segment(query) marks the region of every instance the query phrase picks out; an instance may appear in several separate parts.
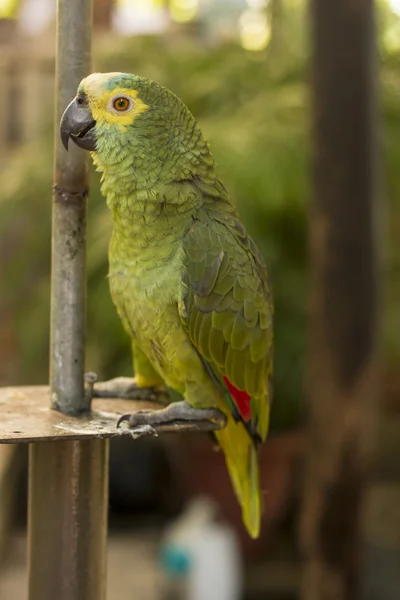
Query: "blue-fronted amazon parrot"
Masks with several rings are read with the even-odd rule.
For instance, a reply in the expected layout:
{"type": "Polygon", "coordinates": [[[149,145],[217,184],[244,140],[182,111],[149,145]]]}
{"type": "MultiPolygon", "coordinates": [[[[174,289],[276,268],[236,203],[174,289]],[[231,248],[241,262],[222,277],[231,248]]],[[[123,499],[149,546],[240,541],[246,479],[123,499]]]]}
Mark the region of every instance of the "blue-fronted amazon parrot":
{"type": "MultiPolygon", "coordinates": [[[[261,516],[257,447],[267,436],[271,396],[272,349],[272,301],[266,268],[255,244],[246,231],[226,189],[218,176],[213,156],[197,122],[183,102],[169,90],[156,83],[135,75],[119,73],[94,74],[83,79],[61,122],[61,137],[67,148],[69,139],[91,152],[93,162],[102,175],[102,191],[112,216],[114,228],[109,248],[109,278],[111,294],[124,326],[131,337],[137,386],[146,388],[165,385],[180,393],[184,399],[157,411],[148,411],[140,416],[140,423],[161,423],[173,420],[203,420],[223,412],[227,425],[214,433],[222,449],[247,530],[252,537],[259,536],[261,516]]],[[[138,417],[130,415],[130,426],[138,424],[138,417]]]]}

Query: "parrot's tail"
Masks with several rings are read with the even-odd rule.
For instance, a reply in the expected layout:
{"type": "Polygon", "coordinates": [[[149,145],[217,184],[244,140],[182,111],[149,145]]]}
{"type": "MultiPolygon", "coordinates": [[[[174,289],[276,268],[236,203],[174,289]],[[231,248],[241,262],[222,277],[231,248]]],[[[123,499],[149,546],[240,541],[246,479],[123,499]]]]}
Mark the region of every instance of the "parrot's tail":
{"type": "Polygon", "coordinates": [[[227,466],[236,495],[242,509],[242,517],[249,534],[253,538],[257,538],[260,532],[261,518],[261,509],[258,464],[257,451],[253,442],[242,422],[236,422],[232,415],[224,411],[227,417],[227,424],[225,428],[220,431],[216,431],[215,434],[219,444],[224,453],[227,466]]]}

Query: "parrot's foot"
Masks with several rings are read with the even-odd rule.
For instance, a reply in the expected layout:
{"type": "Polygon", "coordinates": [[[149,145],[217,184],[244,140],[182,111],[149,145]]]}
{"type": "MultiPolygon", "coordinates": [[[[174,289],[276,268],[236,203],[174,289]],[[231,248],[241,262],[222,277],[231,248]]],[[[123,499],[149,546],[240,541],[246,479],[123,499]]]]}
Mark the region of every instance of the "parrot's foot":
{"type": "Polygon", "coordinates": [[[118,428],[123,422],[127,421],[132,428],[145,425],[152,427],[167,425],[178,422],[189,422],[193,424],[199,422],[210,421],[216,424],[222,429],[226,423],[226,417],[223,412],[217,409],[198,409],[194,408],[184,401],[172,403],[164,409],[156,410],[147,410],[139,411],[133,414],[126,414],[120,417],[117,423],[118,428]]]}
{"type": "Polygon", "coordinates": [[[152,387],[146,388],[138,387],[134,378],[122,377],[117,377],[104,382],[97,382],[97,375],[94,373],[85,373],[86,393],[92,398],[112,398],[127,399],[156,402],[165,405],[168,401],[168,394],[164,389],[152,387]]]}

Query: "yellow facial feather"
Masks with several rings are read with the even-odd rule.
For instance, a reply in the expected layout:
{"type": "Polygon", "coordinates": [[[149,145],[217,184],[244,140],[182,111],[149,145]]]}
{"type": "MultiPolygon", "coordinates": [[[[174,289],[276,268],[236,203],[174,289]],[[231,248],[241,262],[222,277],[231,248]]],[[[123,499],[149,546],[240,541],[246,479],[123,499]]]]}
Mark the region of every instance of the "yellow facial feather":
{"type": "Polygon", "coordinates": [[[112,90],[104,89],[104,86],[112,75],[118,75],[118,73],[110,74],[102,74],[97,73],[91,75],[84,80],[83,84],[83,88],[88,100],[90,109],[94,120],[98,123],[107,123],[111,125],[119,125],[123,128],[126,126],[133,124],[138,115],[149,109],[149,106],[144,103],[138,96],[138,91],[119,87],[112,90]],[[120,96],[128,97],[132,99],[132,106],[126,111],[119,112],[113,108],[113,100],[120,96]]]}

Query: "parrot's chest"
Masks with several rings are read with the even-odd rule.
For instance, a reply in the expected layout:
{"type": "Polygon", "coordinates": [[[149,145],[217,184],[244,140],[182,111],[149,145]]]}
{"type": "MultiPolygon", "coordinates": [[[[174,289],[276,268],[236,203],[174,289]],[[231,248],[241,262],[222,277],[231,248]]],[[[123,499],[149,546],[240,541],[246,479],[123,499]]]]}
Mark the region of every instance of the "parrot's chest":
{"type": "Polygon", "coordinates": [[[184,269],[185,255],[181,244],[177,242],[172,246],[154,245],[138,252],[128,251],[115,236],[110,245],[109,262],[109,279],[111,295],[125,328],[133,339],[137,347],[141,349],[156,370],[170,387],[183,393],[187,376],[192,381],[196,381],[202,372],[202,367],[197,353],[194,349],[180,318],[179,309],[182,302],[183,291],[182,276],[184,269]]]}
{"type": "Polygon", "coordinates": [[[123,261],[119,260],[110,260],[109,276],[111,295],[125,326],[131,335],[140,343],[142,339],[151,340],[160,344],[172,326],[171,320],[176,321],[174,325],[180,324],[178,312],[178,305],[181,293],[182,253],[178,250],[170,260],[157,259],[153,252],[145,253],[137,258],[123,261]]]}
{"type": "Polygon", "coordinates": [[[191,364],[193,357],[198,362],[198,357],[194,352],[181,321],[178,308],[181,296],[181,266],[178,268],[178,261],[158,267],[138,264],[121,266],[110,265],[110,288],[113,299],[126,330],[154,367],[170,387],[182,392],[184,388],[184,379],[183,375],[185,371],[180,362],[180,355],[185,356],[185,364],[191,364]]]}

